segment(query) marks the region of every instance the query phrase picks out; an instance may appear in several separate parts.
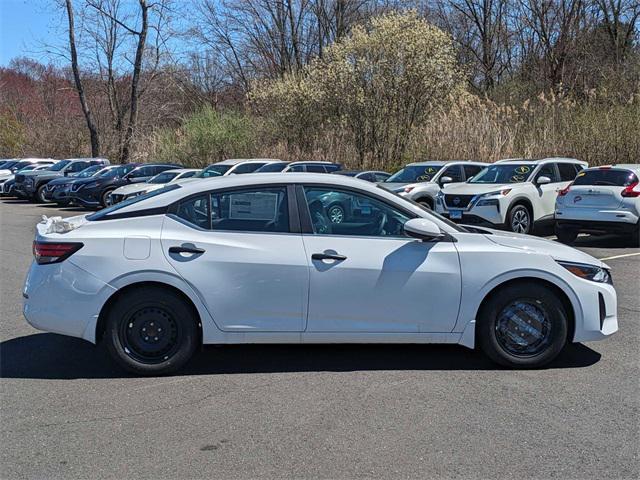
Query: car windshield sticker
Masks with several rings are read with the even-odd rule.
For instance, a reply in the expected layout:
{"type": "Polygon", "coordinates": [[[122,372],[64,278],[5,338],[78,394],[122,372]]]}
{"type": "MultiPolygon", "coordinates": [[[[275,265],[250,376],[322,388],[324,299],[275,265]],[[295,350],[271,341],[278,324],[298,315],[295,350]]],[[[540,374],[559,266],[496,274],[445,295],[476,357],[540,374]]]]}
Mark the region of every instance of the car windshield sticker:
{"type": "Polygon", "coordinates": [[[239,193],[230,195],[229,219],[242,220],[257,220],[268,221],[275,220],[277,211],[278,193],[264,193],[252,192],[250,193],[239,193]]]}
{"type": "Polygon", "coordinates": [[[516,183],[523,182],[525,179],[526,178],[522,175],[513,175],[510,179],[510,183],[516,183]]]}
{"type": "Polygon", "coordinates": [[[515,171],[516,174],[524,175],[528,173],[529,173],[530,169],[528,166],[524,165],[516,168],[515,171]]]}
{"type": "Polygon", "coordinates": [[[432,167],[428,166],[430,167],[426,167],[423,174],[417,177],[417,180],[422,181],[428,181],[432,179],[433,174],[437,172],[439,170],[436,168],[432,167]]]}
{"type": "Polygon", "coordinates": [[[581,172],[577,174],[577,177],[581,177],[585,175],[587,173],[583,172],[581,172]]]}

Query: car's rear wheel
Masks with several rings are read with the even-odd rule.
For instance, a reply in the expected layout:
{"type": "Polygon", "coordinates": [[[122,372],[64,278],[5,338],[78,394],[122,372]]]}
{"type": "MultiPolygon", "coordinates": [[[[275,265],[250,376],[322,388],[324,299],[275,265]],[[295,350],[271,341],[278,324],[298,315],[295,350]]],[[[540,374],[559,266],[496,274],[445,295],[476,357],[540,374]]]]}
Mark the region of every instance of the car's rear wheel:
{"type": "Polygon", "coordinates": [[[578,230],[560,226],[556,225],[555,228],[555,233],[558,239],[561,243],[568,244],[572,244],[576,239],[578,235],[578,230]]]}
{"type": "Polygon", "coordinates": [[[50,201],[45,198],[46,184],[42,185],[37,188],[35,196],[37,201],[40,203],[50,203],[48,202],[50,201]]]}
{"type": "Polygon", "coordinates": [[[553,290],[541,285],[522,282],[502,288],[499,294],[493,295],[483,305],[479,314],[477,329],[479,346],[489,358],[501,365],[519,368],[535,368],[543,366],[552,361],[560,352],[566,343],[568,332],[567,315],[561,301],[553,290]]]}
{"type": "Polygon", "coordinates": [[[508,228],[515,233],[528,234],[532,233],[533,229],[533,221],[531,213],[525,205],[519,204],[512,207],[509,211],[507,216],[508,220],[508,228]]]}
{"type": "Polygon", "coordinates": [[[110,354],[119,365],[130,372],[140,375],[162,375],[174,372],[183,367],[193,356],[199,343],[198,322],[192,310],[180,296],[171,290],[153,287],[142,287],[124,293],[110,309],[107,315],[105,332],[103,339],[110,354]]]}

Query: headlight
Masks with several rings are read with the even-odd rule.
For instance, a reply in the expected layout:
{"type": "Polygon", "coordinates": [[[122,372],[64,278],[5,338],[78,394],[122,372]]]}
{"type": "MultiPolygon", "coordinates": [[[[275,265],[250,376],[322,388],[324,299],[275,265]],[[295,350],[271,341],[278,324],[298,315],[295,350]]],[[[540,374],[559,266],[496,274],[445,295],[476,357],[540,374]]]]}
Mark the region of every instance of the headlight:
{"type": "Polygon", "coordinates": [[[612,279],[609,271],[604,268],[592,265],[578,263],[557,261],[559,264],[578,277],[600,283],[605,283],[612,284],[612,279]]]}

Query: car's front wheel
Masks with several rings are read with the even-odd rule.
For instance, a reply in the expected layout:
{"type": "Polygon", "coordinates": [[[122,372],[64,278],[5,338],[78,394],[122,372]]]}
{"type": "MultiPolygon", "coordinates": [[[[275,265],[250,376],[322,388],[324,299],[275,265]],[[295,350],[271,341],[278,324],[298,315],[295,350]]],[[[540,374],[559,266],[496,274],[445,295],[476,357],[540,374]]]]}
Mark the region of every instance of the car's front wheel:
{"type": "Polygon", "coordinates": [[[566,343],[568,332],[567,314],[561,301],[553,290],[539,284],[523,282],[510,285],[500,290],[499,294],[492,295],[483,305],[479,313],[477,328],[478,344],[486,355],[497,363],[505,366],[519,368],[539,368],[552,361],[560,352],[566,343]]]}
{"type": "Polygon", "coordinates": [[[192,310],[180,296],[171,290],[154,287],[142,287],[124,292],[116,301],[107,314],[105,332],[103,339],[112,358],[123,368],[138,375],[162,375],[174,372],[183,367],[194,355],[199,343],[198,322],[192,310]]]}
{"type": "Polygon", "coordinates": [[[45,198],[46,184],[45,184],[38,187],[35,195],[36,199],[39,203],[50,203],[48,202],[50,201],[45,198]]]}
{"type": "Polygon", "coordinates": [[[528,234],[532,233],[533,227],[533,221],[531,213],[525,205],[519,204],[512,207],[509,211],[507,216],[508,218],[508,228],[515,233],[528,234]]]}
{"type": "Polygon", "coordinates": [[[110,201],[109,196],[113,191],[113,189],[109,189],[102,193],[101,198],[101,206],[104,207],[110,206],[111,202],[110,201]]]}

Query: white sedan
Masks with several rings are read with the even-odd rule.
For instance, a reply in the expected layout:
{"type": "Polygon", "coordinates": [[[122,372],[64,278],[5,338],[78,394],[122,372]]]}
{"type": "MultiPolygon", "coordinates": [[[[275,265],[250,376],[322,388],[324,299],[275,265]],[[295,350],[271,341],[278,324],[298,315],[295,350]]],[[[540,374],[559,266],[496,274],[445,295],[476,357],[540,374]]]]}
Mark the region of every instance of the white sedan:
{"type": "Polygon", "coordinates": [[[194,177],[202,170],[200,169],[174,169],[170,170],[166,170],[156,175],[145,182],[128,184],[116,189],[109,194],[107,201],[107,205],[113,205],[133,197],[162,188],[168,184],[194,177]]]}
{"type": "Polygon", "coordinates": [[[263,343],[448,343],[480,348],[493,360],[508,367],[537,368],[553,360],[568,342],[601,340],[617,331],[617,302],[608,267],[599,260],[567,246],[534,237],[482,229],[466,229],[379,187],[346,177],[296,173],[231,176],[171,185],[86,216],[48,219],[37,225],[33,261],[24,286],[24,316],[35,328],[104,343],[116,362],[126,369],[142,375],[168,374],[184,366],[202,344],[263,343]],[[352,209],[340,224],[331,223],[321,199],[334,193],[351,197],[352,209]]]}

